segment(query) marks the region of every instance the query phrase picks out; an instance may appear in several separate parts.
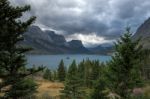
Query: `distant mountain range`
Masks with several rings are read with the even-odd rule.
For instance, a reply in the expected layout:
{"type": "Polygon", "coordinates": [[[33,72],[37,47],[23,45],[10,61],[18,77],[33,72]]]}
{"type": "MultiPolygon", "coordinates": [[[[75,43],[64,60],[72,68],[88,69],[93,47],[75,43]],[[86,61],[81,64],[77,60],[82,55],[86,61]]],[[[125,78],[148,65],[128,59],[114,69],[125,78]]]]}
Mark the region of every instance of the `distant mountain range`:
{"type": "Polygon", "coordinates": [[[114,49],[113,51],[113,44],[109,43],[105,43],[100,45],[99,45],[93,48],[87,48],[94,54],[105,54],[109,55],[109,54],[113,53],[114,49]]]}
{"type": "Polygon", "coordinates": [[[107,47],[100,46],[93,48],[85,48],[80,40],[73,40],[68,42],[66,41],[64,36],[62,35],[57,34],[53,31],[43,31],[37,26],[33,26],[29,27],[28,31],[24,33],[24,41],[20,42],[19,45],[33,48],[33,50],[28,53],[33,54],[107,54],[108,50],[107,51],[103,49],[111,49],[109,48],[113,46],[107,47]]]}
{"type": "MultiPolygon", "coordinates": [[[[33,54],[105,54],[112,53],[113,51],[113,45],[111,44],[102,44],[97,46],[93,48],[87,48],[83,46],[82,41],[78,40],[73,40],[68,42],[66,41],[64,36],[62,35],[57,34],[53,31],[47,31],[49,30],[43,31],[37,26],[32,26],[30,27],[29,27],[28,31],[24,33],[24,41],[20,42],[19,45],[33,48],[33,50],[28,53],[33,54]]],[[[149,48],[150,50],[150,18],[149,18],[138,28],[136,32],[133,36],[133,39],[138,39],[140,36],[142,39],[141,44],[143,44],[144,48],[149,48]]]]}
{"type": "Polygon", "coordinates": [[[148,19],[138,28],[136,32],[133,36],[133,39],[136,39],[141,38],[141,44],[142,44],[144,48],[149,49],[150,49],[150,18],[148,19]]]}

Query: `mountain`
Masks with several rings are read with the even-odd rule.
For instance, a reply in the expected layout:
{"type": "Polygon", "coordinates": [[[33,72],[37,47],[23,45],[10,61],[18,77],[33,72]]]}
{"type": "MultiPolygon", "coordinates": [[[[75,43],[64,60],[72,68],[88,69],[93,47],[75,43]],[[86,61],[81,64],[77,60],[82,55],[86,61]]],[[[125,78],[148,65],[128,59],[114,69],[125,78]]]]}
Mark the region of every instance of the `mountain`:
{"type": "Polygon", "coordinates": [[[75,54],[90,53],[90,51],[84,47],[81,41],[77,40],[73,40],[69,42],[66,41],[64,36],[63,35],[59,35],[57,34],[53,31],[43,31],[37,26],[32,26],[26,31],[28,32],[25,32],[23,36],[24,36],[24,41],[21,42],[17,45],[22,46],[24,46],[33,48],[32,52],[31,50],[30,53],[31,54],[75,54]]]}
{"type": "Polygon", "coordinates": [[[113,45],[109,43],[106,43],[99,45],[93,48],[89,48],[90,51],[95,54],[109,54],[113,53],[113,45]]]}
{"type": "Polygon", "coordinates": [[[70,48],[73,52],[73,53],[77,53],[77,52],[89,54],[92,53],[86,48],[85,48],[80,40],[73,40],[67,43],[71,46],[69,46],[70,48]],[[75,49],[75,50],[74,51],[74,49],[75,49]]]}
{"type": "Polygon", "coordinates": [[[66,43],[66,41],[63,35],[54,34],[56,33],[53,31],[45,31],[46,34],[50,37],[51,37],[53,43],[55,43],[57,45],[62,45],[66,43]]]}
{"type": "Polygon", "coordinates": [[[141,38],[141,44],[142,44],[144,48],[146,48],[150,49],[150,18],[146,20],[137,30],[133,37],[133,39],[136,39],[141,38]]]}

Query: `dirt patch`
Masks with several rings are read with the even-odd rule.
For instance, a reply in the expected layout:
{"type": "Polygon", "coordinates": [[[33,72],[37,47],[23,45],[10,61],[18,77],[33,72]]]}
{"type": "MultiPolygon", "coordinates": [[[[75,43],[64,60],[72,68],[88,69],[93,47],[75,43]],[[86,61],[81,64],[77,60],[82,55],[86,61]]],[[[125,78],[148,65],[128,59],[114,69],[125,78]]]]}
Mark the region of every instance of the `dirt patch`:
{"type": "Polygon", "coordinates": [[[49,96],[55,97],[60,95],[61,93],[60,92],[64,87],[63,83],[56,82],[52,82],[45,80],[40,80],[42,81],[37,81],[39,85],[38,90],[37,88],[38,93],[37,91],[37,96],[39,96],[40,97],[45,95],[46,97],[46,95],[49,96]]]}

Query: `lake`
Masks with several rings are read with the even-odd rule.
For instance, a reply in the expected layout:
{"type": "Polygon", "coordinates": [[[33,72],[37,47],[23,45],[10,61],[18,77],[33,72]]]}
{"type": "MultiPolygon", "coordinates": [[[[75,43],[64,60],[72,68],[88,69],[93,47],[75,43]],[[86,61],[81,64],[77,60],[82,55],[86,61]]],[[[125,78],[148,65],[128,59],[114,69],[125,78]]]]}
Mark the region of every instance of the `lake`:
{"type": "Polygon", "coordinates": [[[27,57],[27,65],[29,66],[33,66],[33,65],[37,66],[41,66],[41,65],[49,67],[47,68],[56,69],[58,66],[61,60],[62,59],[63,59],[65,66],[69,66],[73,60],[76,60],[77,63],[81,62],[84,58],[85,61],[86,59],[93,60],[98,60],[102,62],[105,62],[111,59],[111,58],[110,56],[100,55],[85,55],[79,54],[81,55],[29,55],[25,56],[27,57]]]}

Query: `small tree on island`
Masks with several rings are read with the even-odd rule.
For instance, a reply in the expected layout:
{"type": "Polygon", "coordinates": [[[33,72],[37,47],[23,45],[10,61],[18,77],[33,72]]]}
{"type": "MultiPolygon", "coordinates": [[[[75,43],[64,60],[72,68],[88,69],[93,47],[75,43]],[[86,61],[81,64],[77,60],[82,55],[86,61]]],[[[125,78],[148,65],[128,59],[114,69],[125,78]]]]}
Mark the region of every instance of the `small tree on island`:
{"type": "Polygon", "coordinates": [[[123,99],[130,99],[131,94],[134,88],[142,86],[142,82],[141,71],[140,72],[141,68],[140,63],[143,57],[143,53],[144,51],[139,43],[140,40],[137,40],[133,41],[132,39],[132,35],[130,32],[130,28],[127,28],[126,33],[119,39],[115,45],[115,51],[116,51],[114,55],[113,54],[112,59],[108,64],[109,70],[107,77],[108,77],[109,85],[109,90],[110,88],[112,92],[118,95],[123,99]]]}
{"type": "Polygon", "coordinates": [[[28,20],[23,22],[20,18],[22,17],[23,13],[30,10],[30,6],[26,6],[22,7],[16,6],[17,7],[12,6],[8,0],[0,0],[0,42],[0,80],[1,78],[0,86],[0,90],[8,86],[10,86],[10,88],[7,88],[7,89],[4,96],[8,96],[4,98],[15,99],[19,99],[17,98],[22,97],[27,95],[29,94],[22,94],[24,93],[31,92],[31,90],[36,90],[33,88],[35,84],[31,83],[33,85],[32,87],[28,87],[29,89],[25,88],[23,82],[24,82],[26,77],[43,69],[43,67],[39,67],[38,69],[27,68],[25,72],[21,69],[25,68],[26,63],[25,54],[23,54],[31,49],[23,47],[17,45],[17,43],[23,40],[23,35],[24,33],[30,25],[34,22],[35,18],[35,17],[28,18],[30,19],[28,20]],[[18,89],[17,91],[18,86],[19,86],[19,96],[17,96],[18,94],[17,95],[18,89]],[[21,84],[19,85],[17,85],[16,87],[16,84],[21,84]],[[15,87],[16,89],[16,90],[14,89],[15,87]]]}
{"type": "Polygon", "coordinates": [[[58,77],[59,81],[65,81],[66,74],[65,65],[64,67],[64,62],[65,61],[61,60],[59,65],[58,68],[57,73],[58,71],[58,77]]]}

